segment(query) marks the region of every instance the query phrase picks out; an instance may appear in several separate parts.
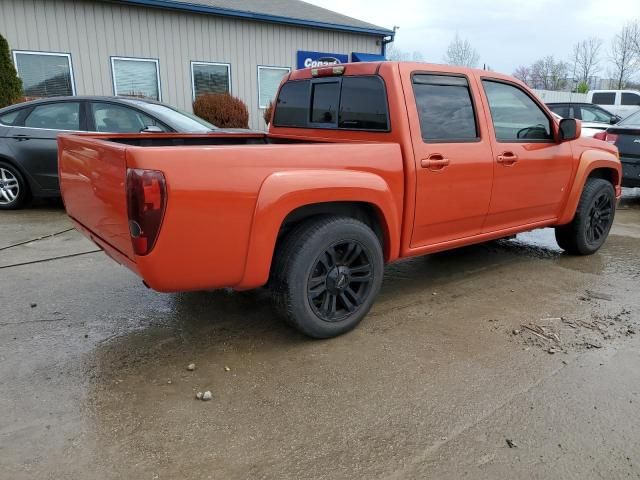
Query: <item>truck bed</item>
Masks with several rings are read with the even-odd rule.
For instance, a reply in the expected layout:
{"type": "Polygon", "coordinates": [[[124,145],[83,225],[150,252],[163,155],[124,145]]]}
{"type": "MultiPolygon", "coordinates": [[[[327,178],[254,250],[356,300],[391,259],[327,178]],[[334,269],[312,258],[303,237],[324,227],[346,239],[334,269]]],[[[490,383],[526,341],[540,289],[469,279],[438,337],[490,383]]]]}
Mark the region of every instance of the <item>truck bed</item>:
{"type": "Polygon", "coordinates": [[[263,265],[259,275],[245,269],[250,242],[264,243],[267,254],[259,262],[270,262],[276,231],[254,225],[257,210],[261,211],[260,220],[278,226],[291,211],[285,211],[288,204],[295,209],[301,201],[298,192],[311,203],[322,197],[328,181],[345,183],[343,189],[331,187],[331,201],[363,201],[348,182],[354,171],[389,192],[394,197],[388,200],[393,218],[400,219],[404,192],[403,164],[399,145],[394,143],[308,141],[248,133],[244,134],[190,135],[181,134],[63,135],[59,137],[59,164],[61,188],[67,212],[82,231],[118,261],[136,272],[153,288],[160,291],[200,290],[224,287],[253,288],[266,282],[263,265]],[[134,253],[128,220],[126,182],[128,168],[161,171],[166,181],[166,207],[155,248],[147,255],[141,256],[134,253]]]}

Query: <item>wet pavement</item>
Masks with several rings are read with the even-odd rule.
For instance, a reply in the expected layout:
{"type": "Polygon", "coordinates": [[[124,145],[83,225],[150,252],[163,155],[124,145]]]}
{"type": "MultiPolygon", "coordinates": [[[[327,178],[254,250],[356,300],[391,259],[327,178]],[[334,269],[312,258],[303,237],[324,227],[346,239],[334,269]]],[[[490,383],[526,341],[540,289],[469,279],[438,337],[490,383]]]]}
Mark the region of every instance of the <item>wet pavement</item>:
{"type": "Polygon", "coordinates": [[[515,240],[495,242],[401,262],[387,268],[382,292],[370,315],[351,333],[329,341],[310,341],[285,325],[274,314],[265,291],[237,293],[224,291],[172,294],[154,293],[70,228],[62,209],[48,206],[15,212],[0,212],[0,441],[0,478],[140,479],[463,478],[640,478],[640,293],[640,190],[627,191],[608,242],[596,256],[568,257],[558,249],[550,229],[519,235],[515,240]],[[195,392],[211,390],[212,401],[195,400],[195,392]]]}

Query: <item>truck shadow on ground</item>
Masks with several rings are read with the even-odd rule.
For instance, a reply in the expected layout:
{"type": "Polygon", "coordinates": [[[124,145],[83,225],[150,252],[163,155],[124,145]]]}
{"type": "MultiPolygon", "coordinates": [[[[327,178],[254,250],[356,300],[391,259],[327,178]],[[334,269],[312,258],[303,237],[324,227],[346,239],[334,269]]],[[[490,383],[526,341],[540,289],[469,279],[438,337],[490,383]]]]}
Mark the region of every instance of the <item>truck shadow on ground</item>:
{"type": "MultiPolygon", "coordinates": [[[[95,370],[95,376],[104,379],[123,375],[126,369],[133,366],[138,369],[148,363],[154,366],[182,363],[190,358],[212,358],[230,352],[259,352],[280,351],[315,343],[327,343],[309,339],[287,325],[275,312],[268,291],[262,289],[248,292],[235,292],[224,290],[208,292],[191,292],[172,295],[166,303],[166,309],[149,316],[148,324],[99,344],[91,356],[90,368],[95,370]]],[[[543,261],[564,262],[570,270],[574,260],[566,257],[557,247],[518,239],[513,241],[498,241],[402,261],[387,267],[382,290],[371,314],[413,301],[418,297],[430,299],[432,295],[440,294],[443,301],[447,298],[455,300],[456,283],[461,281],[482,283],[483,276],[495,278],[497,270],[508,274],[511,265],[518,265],[518,270],[526,269],[528,264],[543,261]]],[[[589,273],[601,271],[605,263],[600,254],[588,259],[589,273]]],[[[586,262],[576,263],[584,268],[586,262]]]]}

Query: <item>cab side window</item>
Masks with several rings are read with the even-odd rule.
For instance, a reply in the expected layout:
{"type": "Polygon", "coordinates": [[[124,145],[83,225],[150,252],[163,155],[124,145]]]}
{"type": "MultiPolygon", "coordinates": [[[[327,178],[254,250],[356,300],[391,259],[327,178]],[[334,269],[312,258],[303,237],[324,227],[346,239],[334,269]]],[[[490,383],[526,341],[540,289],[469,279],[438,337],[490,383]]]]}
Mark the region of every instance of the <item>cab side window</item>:
{"type": "Polygon", "coordinates": [[[554,140],[550,120],[540,107],[523,91],[519,88],[509,84],[490,80],[482,80],[483,85],[488,101],[496,138],[500,142],[548,142],[554,140]]]}
{"type": "Polygon", "coordinates": [[[472,98],[466,77],[431,74],[415,74],[412,79],[413,87],[423,140],[428,143],[446,143],[474,141],[479,138],[472,98]]]}

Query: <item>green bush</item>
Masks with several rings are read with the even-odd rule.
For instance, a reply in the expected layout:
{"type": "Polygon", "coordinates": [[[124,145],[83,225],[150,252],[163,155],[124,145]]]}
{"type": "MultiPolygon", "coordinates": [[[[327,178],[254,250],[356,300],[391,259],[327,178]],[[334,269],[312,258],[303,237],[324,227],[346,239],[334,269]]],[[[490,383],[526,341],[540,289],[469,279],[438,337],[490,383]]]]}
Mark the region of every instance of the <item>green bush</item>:
{"type": "Polygon", "coordinates": [[[221,128],[248,128],[249,116],[247,107],[243,101],[227,93],[223,94],[206,94],[198,96],[193,103],[193,110],[194,114],[215,125],[221,128]]]}
{"type": "Polygon", "coordinates": [[[581,81],[577,86],[577,90],[576,88],[577,93],[588,93],[589,89],[589,87],[587,83],[583,81],[581,81]]]}
{"type": "Polygon", "coordinates": [[[12,62],[8,43],[4,37],[0,34],[0,108],[16,103],[22,98],[23,94],[22,83],[12,62]]]}

